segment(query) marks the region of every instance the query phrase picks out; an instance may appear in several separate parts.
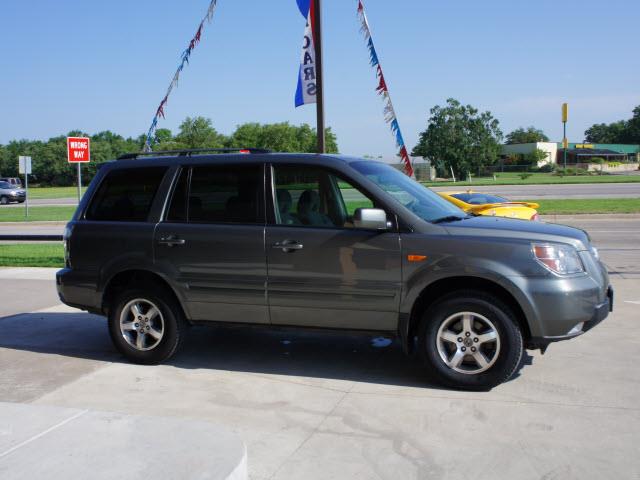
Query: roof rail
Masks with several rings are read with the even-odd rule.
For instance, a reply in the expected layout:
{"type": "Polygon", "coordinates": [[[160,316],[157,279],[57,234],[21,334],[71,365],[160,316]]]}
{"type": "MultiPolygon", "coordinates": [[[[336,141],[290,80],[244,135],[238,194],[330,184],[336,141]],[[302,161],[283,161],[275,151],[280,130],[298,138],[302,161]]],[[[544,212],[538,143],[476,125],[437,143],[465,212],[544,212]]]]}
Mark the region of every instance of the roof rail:
{"type": "Polygon", "coordinates": [[[126,153],[119,156],[116,160],[134,159],[143,156],[161,156],[165,155],[184,156],[190,156],[194,154],[207,153],[231,153],[235,152],[243,154],[262,154],[271,153],[271,150],[266,149],[252,148],[207,148],[203,149],[188,149],[176,150],[154,151],[148,152],[126,153]]]}

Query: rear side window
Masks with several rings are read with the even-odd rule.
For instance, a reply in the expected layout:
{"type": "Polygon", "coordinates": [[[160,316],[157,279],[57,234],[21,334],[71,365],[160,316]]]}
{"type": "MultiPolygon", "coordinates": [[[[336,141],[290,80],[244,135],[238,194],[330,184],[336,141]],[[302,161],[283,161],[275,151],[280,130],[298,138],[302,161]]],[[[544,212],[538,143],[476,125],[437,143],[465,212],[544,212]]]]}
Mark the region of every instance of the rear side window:
{"type": "Polygon", "coordinates": [[[263,174],[261,165],[206,165],[183,169],[176,185],[166,220],[172,222],[209,223],[226,223],[255,224],[264,223],[263,190],[263,174]]]}
{"type": "Polygon", "coordinates": [[[110,171],[102,182],[86,213],[86,219],[104,221],[141,222],[146,221],[152,204],[161,181],[167,169],[166,167],[148,167],[146,168],[134,168],[110,171]]]}

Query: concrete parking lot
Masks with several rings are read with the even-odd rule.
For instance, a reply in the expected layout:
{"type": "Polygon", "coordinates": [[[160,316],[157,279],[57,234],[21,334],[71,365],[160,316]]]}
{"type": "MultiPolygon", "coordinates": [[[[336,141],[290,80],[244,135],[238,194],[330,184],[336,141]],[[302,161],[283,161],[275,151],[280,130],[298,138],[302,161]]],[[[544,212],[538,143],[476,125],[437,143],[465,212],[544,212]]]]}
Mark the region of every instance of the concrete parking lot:
{"type": "Polygon", "coordinates": [[[255,479],[515,479],[640,479],[640,372],[636,363],[640,357],[640,219],[562,220],[589,231],[610,271],[616,294],[614,314],[592,331],[572,341],[551,346],[544,356],[533,351],[516,378],[489,392],[462,392],[443,389],[433,384],[414,359],[405,358],[397,344],[371,337],[230,328],[192,328],[183,351],[165,366],[139,366],[124,362],[111,346],[104,319],[59,305],[50,269],[0,269],[0,401],[145,415],[211,422],[234,432],[246,443],[249,475],[255,479]]]}

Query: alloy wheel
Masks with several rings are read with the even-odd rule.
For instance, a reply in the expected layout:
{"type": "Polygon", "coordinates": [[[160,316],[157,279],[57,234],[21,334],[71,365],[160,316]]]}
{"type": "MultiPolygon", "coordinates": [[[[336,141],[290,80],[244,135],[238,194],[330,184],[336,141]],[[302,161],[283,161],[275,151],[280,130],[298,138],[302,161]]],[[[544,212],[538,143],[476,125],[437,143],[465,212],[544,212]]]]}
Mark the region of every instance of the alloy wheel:
{"type": "Polygon", "coordinates": [[[464,311],[456,313],[445,319],[438,330],[436,339],[439,356],[448,367],[457,372],[470,375],[482,373],[494,365],[500,353],[500,336],[494,324],[486,317],[477,313],[464,311]]]}
{"type": "Polygon", "coordinates": [[[165,332],[164,318],[159,308],[152,302],[143,298],[137,298],[126,303],[121,312],[119,325],[122,336],[129,345],[139,351],[147,351],[153,349],[161,342],[165,332]]]}

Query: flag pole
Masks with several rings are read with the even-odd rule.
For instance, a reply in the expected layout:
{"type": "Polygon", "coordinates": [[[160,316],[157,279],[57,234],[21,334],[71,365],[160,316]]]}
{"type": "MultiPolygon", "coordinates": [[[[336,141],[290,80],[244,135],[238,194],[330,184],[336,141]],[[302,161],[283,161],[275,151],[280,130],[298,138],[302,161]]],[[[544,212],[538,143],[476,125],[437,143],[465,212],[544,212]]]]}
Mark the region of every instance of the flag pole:
{"type": "Polygon", "coordinates": [[[314,41],[316,69],[316,99],[317,121],[317,153],[326,153],[325,140],[324,105],[323,86],[322,46],[321,8],[321,0],[312,0],[313,9],[313,28],[315,35],[314,41]]]}

